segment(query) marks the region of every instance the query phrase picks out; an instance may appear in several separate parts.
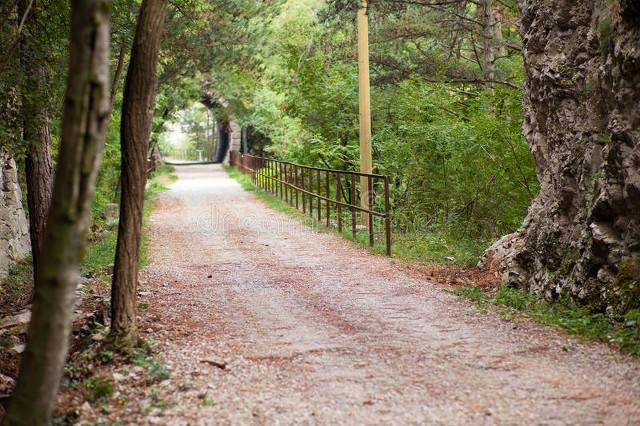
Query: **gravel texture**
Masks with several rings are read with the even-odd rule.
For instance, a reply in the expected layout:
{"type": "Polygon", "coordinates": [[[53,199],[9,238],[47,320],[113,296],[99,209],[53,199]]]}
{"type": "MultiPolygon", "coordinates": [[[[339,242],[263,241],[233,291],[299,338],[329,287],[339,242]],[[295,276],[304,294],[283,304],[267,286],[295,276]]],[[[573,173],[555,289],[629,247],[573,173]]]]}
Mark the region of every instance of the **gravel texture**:
{"type": "Polygon", "coordinates": [[[160,361],[172,372],[170,378],[150,387],[115,375],[120,382],[117,393],[102,411],[87,406],[84,419],[140,424],[444,424],[448,425],[487,424],[640,424],[640,363],[604,345],[580,342],[562,333],[527,320],[502,319],[496,312],[482,310],[411,272],[403,263],[371,254],[334,234],[318,233],[283,214],[270,210],[254,196],[243,191],[219,166],[178,167],[179,181],[158,197],[150,228],[151,265],[141,275],[141,300],[150,305],[140,313],[143,338],[155,343],[160,361]]]}

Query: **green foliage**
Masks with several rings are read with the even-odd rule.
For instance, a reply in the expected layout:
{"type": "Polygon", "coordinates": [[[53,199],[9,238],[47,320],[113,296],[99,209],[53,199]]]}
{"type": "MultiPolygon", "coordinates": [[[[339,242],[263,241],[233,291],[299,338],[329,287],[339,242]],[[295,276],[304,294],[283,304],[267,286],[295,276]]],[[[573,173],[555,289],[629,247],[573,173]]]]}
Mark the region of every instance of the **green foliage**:
{"type": "MultiPolygon", "coordinates": [[[[533,159],[521,131],[523,116],[520,90],[524,74],[521,57],[510,51],[494,63],[496,84],[474,83],[484,79],[483,64],[452,55],[451,42],[464,51],[475,37],[467,28],[457,32],[463,40],[451,40],[449,10],[438,11],[422,6],[400,6],[378,3],[371,6],[372,106],[374,171],[391,177],[391,199],[394,231],[404,256],[416,258],[431,250],[433,259],[441,258],[449,250],[436,240],[463,241],[467,248],[453,256],[462,263],[473,263],[488,242],[519,227],[538,188],[533,159]],[[413,238],[413,243],[401,246],[413,238]]],[[[275,17],[257,21],[268,37],[261,41],[262,52],[252,57],[257,66],[240,70],[214,68],[210,72],[212,81],[229,103],[223,110],[264,134],[272,142],[268,149],[272,155],[300,163],[339,169],[357,170],[359,162],[358,71],[355,53],[356,32],[352,21],[353,9],[326,9],[319,1],[286,1],[275,17]]],[[[503,38],[518,42],[513,26],[504,24],[503,38]]],[[[504,20],[515,22],[516,9],[506,6],[504,20]]]]}
{"type": "Polygon", "coordinates": [[[144,347],[140,348],[136,348],[130,361],[135,365],[142,367],[153,377],[155,381],[161,381],[170,378],[170,372],[154,357],[149,349],[144,347]]]}
{"type": "MultiPolygon", "coordinates": [[[[108,274],[113,266],[117,241],[117,224],[104,225],[100,233],[94,235],[94,239],[89,245],[86,251],[81,267],[81,273],[85,275],[92,274],[108,274]]],[[[159,167],[150,177],[148,186],[145,195],[146,200],[144,208],[143,227],[143,234],[140,261],[140,266],[143,267],[148,263],[148,256],[147,252],[148,244],[148,237],[145,231],[148,224],[148,219],[152,211],[153,205],[153,197],[158,193],[167,189],[166,187],[158,182],[163,177],[168,176],[176,170],[172,166],[164,165],[159,167]]],[[[102,215],[99,209],[94,217],[102,215]]],[[[174,176],[170,181],[178,178],[174,176]]],[[[94,209],[99,208],[94,205],[94,209]]]]}
{"type": "MultiPolygon", "coordinates": [[[[444,233],[435,231],[423,233],[404,233],[393,236],[392,255],[397,258],[425,263],[440,262],[450,262],[454,264],[465,265],[476,264],[484,249],[485,243],[481,241],[456,238],[444,233]]],[[[263,191],[252,183],[249,177],[233,167],[224,166],[229,175],[238,182],[245,191],[253,193],[264,202],[267,207],[290,215],[301,222],[320,231],[335,231],[334,228],[327,229],[324,222],[319,222],[315,219],[303,214],[279,198],[263,191]]],[[[345,228],[342,235],[346,239],[354,242],[381,255],[386,252],[386,247],[381,244],[369,248],[369,238],[367,232],[358,232],[354,238],[351,231],[345,228]]]]}
{"type": "Polygon", "coordinates": [[[97,401],[104,398],[109,396],[116,391],[116,387],[115,383],[111,380],[98,377],[94,377],[84,381],[83,386],[88,394],[88,399],[92,401],[97,401]]]}
{"type": "Polygon", "coordinates": [[[457,295],[474,300],[481,305],[491,304],[509,308],[528,315],[544,324],[559,327],[571,334],[598,341],[609,343],[619,348],[624,352],[640,356],[640,310],[629,310],[621,323],[602,313],[592,313],[588,307],[579,306],[567,301],[550,302],[539,296],[519,289],[512,288],[503,283],[497,290],[493,297],[478,287],[465,287],[454,291],[457,295]]]}
{"type": "Polygon", "coordinates": [[[120,125],[120,111],[118,109],[112,112],[111,118],[108,129],[97,181],[95,194],[92,209],[92,216],[94,223],[100,226],[105,226],[106,224],[103,214],[108,204],[119,202],[120,190],[120,160],[121,162],[119,133],[120,125]]]}
{"type": "Polygon", "coordinates": [[[488,244],[485,240],[460,237],[448,232],[440,231],[436,229],[420,232],[413,232],[397,233],[394,235],[393,254],[402,259],[418,261],[424,263],[450,263],[460,265],[475,265],[482,255],[488,244]]]}
{"type": "Polygon", "coordinates": [[[6,277],[0,281],[0,299],[3,300],[7,297],[14,297],[26,293],[30,293],[31,289],[32,276],[33,272],[32,259],[28,257],[10,267],[6,277]]]}
{"type": "Polygon", "coordinates": [[[107,228],[90,243],[87,249],[81,265],[81,273],[85,275],[90,274],[102,274],[109,273],[113,265],[115,254],[115,249],[117,241],[117,226],[113,225],[107,228]]]}
{"type": "Polygon", "coordinates": [[[110,362],[114,360],[115,355],[114,352],[110,351],[104,351],[100,353],[100,361],[104,364],[110,363],[110,362]]]}

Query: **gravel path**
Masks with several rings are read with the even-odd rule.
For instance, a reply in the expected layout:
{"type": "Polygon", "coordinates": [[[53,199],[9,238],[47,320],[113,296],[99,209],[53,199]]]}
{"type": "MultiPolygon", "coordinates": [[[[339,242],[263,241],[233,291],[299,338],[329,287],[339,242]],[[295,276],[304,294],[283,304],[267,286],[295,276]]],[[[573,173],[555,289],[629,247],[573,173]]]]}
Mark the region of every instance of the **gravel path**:
{"type": "Polygon", "coordinates": [[[153,400],[167,403],[151,405],[131,387],[126,419],[135,423],[184,424],[505,424],[640,424],[640,364],[599,344],[584,344],[561,333],[525,320],[512,321],[482,310],[413,275],[402,263],[371,254],[332,234],[316,233],[280,213],[268,209],[256,197],[243,191],[219,166],[178,167],[179,181],[159,197],[150,228],[152,264],[144,271],[140,289],[150,308],[141,312],[143,337],[158,344],[159,357],[172,372],[171,378],[157,386],[153,400]],[[228,364],[224,370],[212,364],[222,359],[228,364]]]}

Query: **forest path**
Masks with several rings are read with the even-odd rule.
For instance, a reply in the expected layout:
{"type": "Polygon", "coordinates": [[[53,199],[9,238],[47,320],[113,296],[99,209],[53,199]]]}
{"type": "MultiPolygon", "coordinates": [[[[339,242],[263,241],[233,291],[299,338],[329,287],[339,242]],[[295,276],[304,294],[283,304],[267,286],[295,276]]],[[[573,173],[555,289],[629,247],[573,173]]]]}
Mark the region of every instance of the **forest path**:
{"type": "MultiPolygon", "coordinates": [[[[150,254],[152,262],[142,275],[141,294],[150,307],[141,312],[143,337],[157,344],[158,357],[173,372],[170,379],[158,385],[154,399],[169,403],[129,412],[127,419],[139,423],[188,424],[640,424],[640,364],[600,344],[583,344],[559,332],[526,320],[512,321],[482,310],[411,274],[400,262],[371,254],[334,234],[315,232],[285,215],[268,209],[260,200],[245,191],[219,166],[178,167],[179,180],[158,198],[150,228],[150,254]],[[218,368],[204,360],[225,360],[227,369],[218,368]]],[[[133,388],[129,400],[145,406],[133,388]]]]}

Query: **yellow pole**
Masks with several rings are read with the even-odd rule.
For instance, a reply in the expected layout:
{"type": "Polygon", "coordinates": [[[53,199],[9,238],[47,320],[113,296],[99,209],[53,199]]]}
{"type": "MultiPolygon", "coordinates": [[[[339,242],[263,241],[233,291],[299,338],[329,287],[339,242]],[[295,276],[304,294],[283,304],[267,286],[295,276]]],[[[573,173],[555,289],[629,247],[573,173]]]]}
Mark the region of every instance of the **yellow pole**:
{"type": "MultiPolygon", "coordinates": [[[[369,56],[368,19],[367,6],[367,0],[360,0],[358,12],[358,41],[359,85],[359,111],[360,133],[360,171],[363,173],[372,173],[371,122],[370,83],[369,56]]],[[[361,207],[369,210],[368,183],[367,178],[361,177],[361,207]]],[[[363,225],[368,226],[368,215],[363,213],[361,217],[363,225]]]]}

